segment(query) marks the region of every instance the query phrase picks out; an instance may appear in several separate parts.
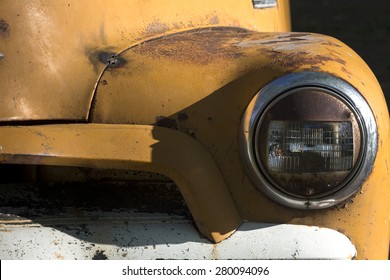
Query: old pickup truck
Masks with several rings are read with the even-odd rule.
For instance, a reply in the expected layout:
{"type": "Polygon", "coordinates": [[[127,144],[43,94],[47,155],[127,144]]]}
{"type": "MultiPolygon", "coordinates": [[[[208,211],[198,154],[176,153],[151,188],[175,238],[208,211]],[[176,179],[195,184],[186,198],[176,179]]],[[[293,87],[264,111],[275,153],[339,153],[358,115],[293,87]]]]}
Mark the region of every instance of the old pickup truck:
{"type": "Polygon", "coordinates": [[[356,53],[339,40],[324,35],[291,32],[288,0],[172,0],[158,1],[34,0],[24,1],[0,0],[0,259],[388,259],[390,228],[390,142],[389,115],[383,93],[372,71],[356,53]]]}

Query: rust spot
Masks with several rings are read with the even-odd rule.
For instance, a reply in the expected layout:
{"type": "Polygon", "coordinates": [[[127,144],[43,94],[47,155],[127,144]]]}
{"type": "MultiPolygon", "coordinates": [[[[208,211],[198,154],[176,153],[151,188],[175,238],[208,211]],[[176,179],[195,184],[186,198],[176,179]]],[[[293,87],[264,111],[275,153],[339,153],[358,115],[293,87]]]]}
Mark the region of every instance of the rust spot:
{"type": "Polygon", "coordinates": [[[270,58],[273,59],[273,64],[278,64],[284,67],[291,68],[295,69],[301,67],[308,66],[309,68],[318,66],[319,65],[323,65],[327,62],[332,61],[337,62],[345,66],[346,62],[340,58],[335,56],[325,55],[313,55],[305,51],[291,52],[286,53],[272,50],[264,49],[259,49],[260,52],[263,53],[270,58]]]}
{"type": "Polygon", "coordinates": [[[0,36],[5,37],[9,37],[10,33],[10,27],[8,23],[4,19],[0,19],[0,36]]]}
{"type": "Polygon", "coordinates": [[[107,80],[102,80],[100,83],[103,85],[108,85],[108,84],[107,80]]]}
{"type": "Polygon", "coordinates": [[[109,49],[101,50],[102,49],[85,48],[84,52],[85,56],[87,56],[94,69],[95,73],[100,74],[103,69],[102,64],[107,66],[107,68],[112,69],[114,69],[122,67],[129,62],[121,56],[114,52],[109,49]]]}
{"type": "Polygon", "coordinates": [[[213,246],[211,254],[211,258],[215,260],[221,259],[220,258],[220,256],[218,250],[218,244],[213,244],[213,246]]]}
{"type": "Polygon", "coordinates": [[[111,52],[107,52],[103,51],[98,53],[98,57],[99,61],[105,64],[107,64],[108,68],[119,68],[125,65],[128,62],[123,58],[116,54],[111,52]]]}
{"type": "Polygon", "coordinates": [[[60,253],[56,253],[55,256],[56,259],[63,260],[64,259],[64,255],[63,257],[60,253]]]}
{"type": "Polygon", "coordinates": [[[176,129],[178,128],[176,120],[163,116],[157,116],[155,125],[158,126],[163,127],[176,129]]]}
{"type": "Polygon", "coordinates": [[[326,48],[326,50],[330,52],[332,54],[336,56],[342,56],[342,54],[340,52],[336,51],[333,49],[326,48]]]}
{"type": "Polygon", "coordinates": [[[346,65],[346,61],[342,59],[339,57],[334,56],[330,58],[331,62],[332,60],[339,63],[340,64],[344,65],[344,66],[346,65]]]}
{"type": "Polygon", "coordinates": [[[217,15],[215,15],[210,19],[209,23],[213,25],[219,24],[220,23],[219,19],[217,15]]]}
{"type": "Polygon", "coordinates": [[[164,58],[177,61],[200,64],[208,64],[215,60],[228,59],[233,59],[238,58],[244,55],[242,52],[239,52],[237,47],[232,44],[232,40],[238,40],[248,37],[248,33],[242,29],[234,28],[215,28],[211,29],[206,29],[182,33],[147,42],[132,50],[136,53],[157,59],[164,58]]]}
{"type": "Polygon", "coordinates": [[[325,45],[335,47],[341,48],[342,46],[336,43],[330,41],[326,41],[321,43],[323,44],[321,45],[325,45]]]}
{"type": "Polygon", "coordinates": [[[313,65],[312,65],[309,67],[304,69],[304,70],[309,71],[311,71],[316,72],[321,71],[321,67],[313,65]]]}
{"type": "Polygon", "coordinates": [[[349,70],[344,67],[343,68],[342,66],[341,71],[349,75],[353,75],[352,74],[349,70]]]}
{"type": "Polygon", "coordinates": [[[337,231],[343,234],[345,234],[345,230],[344,230],[340,228],[338,228],[337,231]]]}
{"type": "Polygon", "coordinates": [[[174,24],[173,22],[173,27],[176,29],[180,29],[185,28],[185,24],[182,22],[175,22],[174,24]]]}
{"type": "Polygon", "coordinates": [[[154,21],[148,25],[144,33],[146,34],[144,35],[148,35],[150,36],[155,35],[162,34],[168,31],[169,27],[164,23],[162,23],[158,20],[156,20],[154,21]]]}

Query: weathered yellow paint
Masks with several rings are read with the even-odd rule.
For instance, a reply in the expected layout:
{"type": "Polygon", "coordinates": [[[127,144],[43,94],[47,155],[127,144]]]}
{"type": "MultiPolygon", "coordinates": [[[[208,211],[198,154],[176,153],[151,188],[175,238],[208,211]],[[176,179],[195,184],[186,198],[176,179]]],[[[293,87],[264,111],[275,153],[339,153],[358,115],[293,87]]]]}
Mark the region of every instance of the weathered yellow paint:
{"type": "Polygon", "coordinates": [[[0,120],[83,120],[101,124],[9,127],[0,127],[0,161],[11,163],[46,164],[146,170],[163,173],[175,180],[183,194],[202,234],[217,242],[227,237],[235,230],[242,219],[259,222],[288,223],[322,226],[338,230],[350,238],[357,249],[359,259],[387,259],[390,234],[390,134],[388,109],[379,85],[371,71],[358,55],[342,43],[332,38],[315,34],[283,33],[289,30],[288,1],[279,1],[279,7],[274,9],[254,10],[250,1],[217,0],[188,2],[176,0],[158,1],[27,1],[3,1],[0,7],[0,18],[9,25],[0,37],[0,49],[6,56],[0,63],[0,82],[2,86],[0,102],[0,120]],[[372,173],[362,187],[362,191],[347,203],[337,208],[319,211],[300,211],[283,207],[265,197],[248,179],[240,158],[238,137],[243,114],[253,96],[270,81],[287,73],[302,71],[317,71],[330,73],[347,81],[362,93],[375,114],[379,137],[378,153],[372,173]],[[114,64],[106,68],[105,63],[111,54],[119,54],[114,64]],[[192,162],[192,157],[197,158],[196,164],[192,162]]]}
{"type": "Polygon", "coordinates": [[[382,91],[371,71],[356,53],[342,43],[330,37],[312,34],[286,33],[267,33],[245,32],[234,29],[211,29],[174,35],[140,45],[130,49],[120,56],[132,62],[117,69],[108,69],[103,75],[97,90],[95,106],[90,121],[106,123],[122,123],[155,124],[177,129],[192,136],[205,145],[215,159],[219,166],[243,218],[250,221],[293,223],[324,226],[338,230],[349,236],[358,249],[358,258],[387,258],[390,185],[388,165],[389,157],[389,117],[382,91]],[[321,71],[333,74],[349,82],[360,91],[367,100],[375,114],[380,137],[378,154],[373,172],[362,188],[362,192],[341,208],[318,211],[299,211],[282,207],[266,198],[252,184],[247,177],[240,158],[238,136],[242,115],[255,93],[271,80],[284,74],[299,71],[321,71]]]}
{"type": "Polygon", "coordinates": [[[164,128],[135,125],[110,125],[90,124],[72,125],[55,125],[23,127],[0,127],[0,162],[4,163],[37,164],[43,164],[69,166],[78,166],[113,169],[142,170],[161,173],[173,179],[178,186],[193,216],[199,230],[202,234],[215,242],[219,242],[232,234],[240,224],[241,220],[226,185],[216,164],[204,147],[187,135],[164,128]]]}
{"type": "Polygon", "coordinates": [[[234,26],[259,31],[285,31],[289,29],[288,1],[280,1],[278,8],[257,10],[253,8],[251,0],[240,1],[232,0],[214,0],[194,1],[189,5],[187,1],[177,0],[167,0],[163,2],[158,0],[138,1],[119,0],[109,1],[84,0],[54,1],[30,0],[20,1],[2,0],[0,7],[0,18],[3,22],[0,37],[0,51],[6,55],[0,64],[0,83],[2,87],[0,102],[0,121],[29,120],[87,120],[95,83],[106,65],[100,61],[105,58],[104,53],[117,53],[139,42],[155,37],[190,29],[209,26],[234,26]]]}

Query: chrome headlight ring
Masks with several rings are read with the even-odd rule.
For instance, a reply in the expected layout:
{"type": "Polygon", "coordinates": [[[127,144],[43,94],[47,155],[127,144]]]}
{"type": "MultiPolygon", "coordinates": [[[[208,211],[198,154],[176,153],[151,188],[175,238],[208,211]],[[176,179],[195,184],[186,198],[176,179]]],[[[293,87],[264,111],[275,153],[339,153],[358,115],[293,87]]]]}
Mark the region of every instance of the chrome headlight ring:
{"type": "MultiPolygon", "coordinates": [[[[276,79],[268,84],[255,95],[248,107],[243,118],[240,136],[242,157],[250,177],[255,186],[270,198],[285,206],[301,209],[318,209],[327,208],[338,204],[355,195],[371,172],[376,157],[378,138],[376,123],[371,108],[363,97],[355,88],[345,81],[327,73],[309,72],[301,72],[286,75],[276,79]],[[353,146],[353,150],[349,149],[341,159],[351,162],[346,168],[322,170],[311,167],[311,163],[287,171],[282,169],[270,172],[270,165],[266,158],[270,158],[271,142],[270,126],[283,122],[298,125],[302,123],[302,127],[320,127],[315,130],[321,135],[325,135],[324,128],[331,127],[346,127],[346,134],[353,130],[353,140],[339,138],[340,144],[334,145],[339,151],[353,146]],[[294,191],[302,187],[303,192],[294,191]],[[314,190],[312,195],[309,190],[314,190]],[[316,193],[318,189],[322,190],[316,193]]],[[[285,129],[286,125],[282,124],[280,143],[283,143],[285,152],[281,149],[280,156],[276,156],[273,150],[274,159],[279,158],[282,162],[286,162],[287,154],[292,155],[301,160],[311,156],[319,158],[325,152],[313,151],[319,147],[331,146],[323,144],[316,145],[306,140],[297,144],[288,143],[285,129]]],[[[309,128],[302,128],[294,132],[301,135],[306,131],[314,131],[309,128]]],[[[316,137],[317,141],[325,141],[327,137],[323,136],[316,137]]],[[[324,155],[321,161],[329,162],[324,155]]],[[[333,161],[339,160],[334,156],[333,161]]]]}

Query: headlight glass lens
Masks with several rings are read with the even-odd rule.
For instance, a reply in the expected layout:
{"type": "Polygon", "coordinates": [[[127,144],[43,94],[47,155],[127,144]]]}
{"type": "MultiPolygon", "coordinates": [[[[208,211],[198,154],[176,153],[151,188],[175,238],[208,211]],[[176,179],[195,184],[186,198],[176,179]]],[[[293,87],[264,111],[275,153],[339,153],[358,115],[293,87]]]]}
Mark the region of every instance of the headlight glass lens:
{"type": "Polygon", "coordinates": [[[295,88],[279,97],[266,108],[263,115],[258,121],[254,142],[257,161],[264,174],[273,185],[280,190],[296,197],[313,197],[337,190],[348,177],[355,164],[360,152],[360,129],[354,112],[345,102],[325,89],[313,87],[295,88]]]}
{"type": "Polygon", "coordinates": [[[372,169],[377,149],[377,136],[375,120],[370,108],[359,92],[343,80],[324,73],[305,72],[290,74],[273,81],[260,91],[251,102],[243,119],[243,154],[249,174],[255,185],[267,195],[285,205],[297,208],[326,208],[343,201],[357,192],[372,169]]]}
{"type": "Polygon", "coordinates": [[[268,130],[268,140],[267,151],[268,159],[266,163],[267,169],[271,172],[293,173],[310,172],[323,172],[346,171],[352,169],[353,155],[353,134],[351,122],[299,122],[277,121],[271,121],[268,130]]]}
{"type": "Polygon", "coordinates": [[[262,163],[269,175],[271,181],[277,186],[284,186],[280,189],[293,195],[305,197],[318,195],[331,190],[339,185],[348,175],[353,166],[354,155],[352,122],[302,122],[280,121],[271,121],[268,126],[267,137],[267,141],[264,147],[258,147],[258,149],[263,156],[261,157],[262,163]]]}

